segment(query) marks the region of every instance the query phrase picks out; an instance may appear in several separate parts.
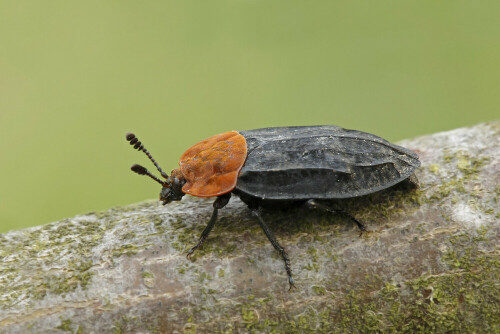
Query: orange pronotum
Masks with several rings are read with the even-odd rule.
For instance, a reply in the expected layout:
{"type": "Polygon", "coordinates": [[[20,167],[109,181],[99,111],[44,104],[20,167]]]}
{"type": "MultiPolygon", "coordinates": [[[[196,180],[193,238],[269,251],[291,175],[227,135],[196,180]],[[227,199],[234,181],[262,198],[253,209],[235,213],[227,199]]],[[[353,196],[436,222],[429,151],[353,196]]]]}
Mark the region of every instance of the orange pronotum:
{"type": "Polygon", "coordinates": [[[187,150],[181,157],[179,162],[181,171],[187,182],[182,189],[184,193],[199,197],[211,197],[221,195],[232,191],[236,185],[239,172],[244,165],[247,154],[247,147],[245,138],[236,131],[232,131],[213,136],[198,143],[187,150]]]}

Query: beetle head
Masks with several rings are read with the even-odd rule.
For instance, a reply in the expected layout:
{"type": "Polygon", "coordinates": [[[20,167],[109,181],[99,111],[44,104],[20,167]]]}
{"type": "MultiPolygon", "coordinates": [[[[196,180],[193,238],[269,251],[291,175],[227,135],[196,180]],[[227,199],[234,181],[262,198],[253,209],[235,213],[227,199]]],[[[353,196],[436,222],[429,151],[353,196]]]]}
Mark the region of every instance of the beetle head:
{"type": "Polygon", "coordinates": [[[146,175],[162,185],[162,189],[160,193],[160,199],[163,203],[163,205],[167,204],[172,201],[179,201],[184,195],[182,188],[186,181],[179,168],[172,171],[171,176],[168,176],[159,166],[148,151],[144,147],[142,144],[133,133],[127,133],[126,138],[129,143],[134,146],[134,148],[145,153],[155,166],[160,173],[166,180],[164,182],[155,176],[144,167],[136,164],[131,167],[131,170],[140,175],[146,175]]]}
{"type": "Polygon", "coordinates": [[[163,185],[163,187],[160,193],[160,199],[163,203],[164,206],[172,201],[180,201],[185,194],[182,190],[182,186],[184,185],[186,181],[183,176],[179,169],[176,169],[172,171],[171,175],[163,185]]]}

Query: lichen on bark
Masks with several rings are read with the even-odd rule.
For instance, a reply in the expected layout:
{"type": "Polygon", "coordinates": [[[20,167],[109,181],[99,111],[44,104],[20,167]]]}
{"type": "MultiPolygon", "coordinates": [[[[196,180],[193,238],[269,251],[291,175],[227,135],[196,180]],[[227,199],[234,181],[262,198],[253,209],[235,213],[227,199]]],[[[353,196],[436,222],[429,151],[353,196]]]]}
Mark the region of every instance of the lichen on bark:
{"type": "Polygon", "coordinates": [[[153,201],[82,215],[46,225],[0,234],[0,333],[126,333],[219,332],[223,333],[254,332],[276,333],[413,332],[445,333],[456,332],[500,332],[500,208],[500,121],[405,141],[401,144],[418,152],[423,166],[415,173],[421,182],[418,190],[397,188],[368,196],[334,203],[364,222],[369,231],[360,236],[356,226],[344,217],[299,207],[285,211],[265,212],[264,217],[289,255],[297,288],[289,292],[282,262],[243,203],[233,197],[228,206],[220,211],[220,218],[204,246],[188,261],[185,256],[187,250],[195,243],[211,214],[211,200],[189,197],[164,207],[153,201]]]}

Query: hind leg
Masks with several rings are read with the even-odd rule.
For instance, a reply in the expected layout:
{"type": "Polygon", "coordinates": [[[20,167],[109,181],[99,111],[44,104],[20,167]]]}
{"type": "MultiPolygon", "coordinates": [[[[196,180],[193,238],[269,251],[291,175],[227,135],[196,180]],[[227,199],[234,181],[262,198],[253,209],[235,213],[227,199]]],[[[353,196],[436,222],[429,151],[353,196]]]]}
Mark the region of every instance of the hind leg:
{"type": "Polygon", "coordinates": [[[313,199],[306,201],[307,205],[312,208],[318,208],[331,213],[339,214],[350,219],[351,220],[356,223],[361,233],[367,231],[365,226],[359,221],[349,213],[339,209],[332,208],[324,204],[313,199]]]}

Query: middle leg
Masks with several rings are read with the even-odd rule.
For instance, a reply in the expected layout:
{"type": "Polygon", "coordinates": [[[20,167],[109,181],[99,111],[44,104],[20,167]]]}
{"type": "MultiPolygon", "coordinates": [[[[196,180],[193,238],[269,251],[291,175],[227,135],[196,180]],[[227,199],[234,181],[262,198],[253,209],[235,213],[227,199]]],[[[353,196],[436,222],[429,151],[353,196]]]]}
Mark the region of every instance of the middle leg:
{"type": "Polygon", "coordinates": [[[290,261],[286,252],[284,248],[279,244],[274,235],[267,225],[264,221],[258,208],[252,209],[252,213],[258,220],[259,224],[263,230],[265,234],[275,249],[279,252],[285,263],[285,268],[288,276],[289,284],[289,290],[295,287],[294,282],[292,275],[292,271],[290,265],[290,261]]]}

